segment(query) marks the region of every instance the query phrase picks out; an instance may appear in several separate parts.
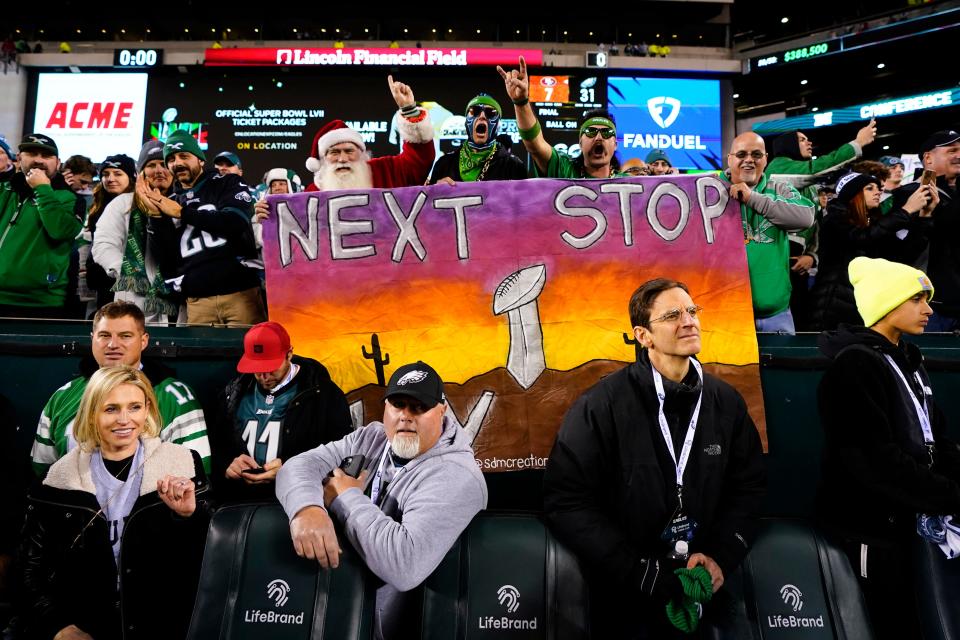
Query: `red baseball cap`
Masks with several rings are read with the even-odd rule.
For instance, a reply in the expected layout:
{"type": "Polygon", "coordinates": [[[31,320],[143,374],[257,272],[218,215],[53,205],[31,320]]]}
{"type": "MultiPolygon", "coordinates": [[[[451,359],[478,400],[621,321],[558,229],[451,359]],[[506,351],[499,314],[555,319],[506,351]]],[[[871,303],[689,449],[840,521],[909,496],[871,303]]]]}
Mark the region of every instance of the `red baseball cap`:
{"type": "Polygon", "coordinates": [[[281,324],[274,322],[264,322],[251,327],[245,335],[244,340],[244,353],[237,365],[237,371],[241,373],[268,373],[279,369],[285,360],[291,346],[289,335],[281,324]]]}

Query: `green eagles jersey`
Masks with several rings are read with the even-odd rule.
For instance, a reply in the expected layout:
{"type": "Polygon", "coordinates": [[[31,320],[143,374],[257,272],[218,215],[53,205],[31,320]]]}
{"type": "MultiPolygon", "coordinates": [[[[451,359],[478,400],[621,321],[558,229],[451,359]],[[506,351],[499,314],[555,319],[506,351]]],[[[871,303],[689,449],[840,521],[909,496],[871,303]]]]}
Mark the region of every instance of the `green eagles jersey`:
{"type": "MultiPolygon", "coordinates": [[[[802,196],[789,184],[768,179],[766,175],[762,175],[757,185],[751,191],[764,197],[762,208],[766,213],[762,214],[755,208],[744,203],[740,205],[741,217],[746,245],[746,254],[751,286],[752,300],[755,318],[768,318],[789,308],[791,289],[789,265],[789,246],[786,230],[777,225],[776,220],[785,218],[792,211],[809,209],[812,215],[814,204],[802,196]]],[[[729,175],[721,174],[721,179],[729,183],[729,175]]],[[[756,207],[761,208],[761,202],[756,207]]]]}
{"type": "Polygon", "coordinates": [[[241,399],[236,412],[235,427],[246,446],[247,452],[261,466],[278,457],[283,421],[287,408],[297,392],[297,382],[295,378],[277,394],[265,394],[258,384],[253,384],[251,390],[241,399]]]}
{"type": "MultiPolygon", "coordinates": [[[[31,454],[34,469],[38,476],[43,476],[51,465],[77,445],[73,432],[74,422],[89,378],[81,376],[72,380],[54,392],[44,407],[38,426],[31,454]]],[[[183,382],[168,376],[154,386],[161,418],[161,440],[186,446],[198,452],[202,459],[205,470],[210,471],[210,450],[205,421],[201,406],[191,388],[183,382]]]]}

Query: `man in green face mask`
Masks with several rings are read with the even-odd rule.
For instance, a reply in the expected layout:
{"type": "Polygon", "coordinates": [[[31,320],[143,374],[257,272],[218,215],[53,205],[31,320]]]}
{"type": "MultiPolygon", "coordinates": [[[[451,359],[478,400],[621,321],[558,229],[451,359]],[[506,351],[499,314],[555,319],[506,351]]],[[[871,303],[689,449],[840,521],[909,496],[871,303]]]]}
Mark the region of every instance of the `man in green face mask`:
{"type": "Polygon", "coordinates": [[[467,138],[458,150],[451,151],[440,158],[434,167],[429,184],[444,183],[452,185],[459,181],[509,180],[526,179],[527,173],[522,160],[512,154],[509,148],[496,140],[502,114],[501,107],[497,101],[485,93],[480,93],[468,102],[465,112],[465,125],[467,138]]]}

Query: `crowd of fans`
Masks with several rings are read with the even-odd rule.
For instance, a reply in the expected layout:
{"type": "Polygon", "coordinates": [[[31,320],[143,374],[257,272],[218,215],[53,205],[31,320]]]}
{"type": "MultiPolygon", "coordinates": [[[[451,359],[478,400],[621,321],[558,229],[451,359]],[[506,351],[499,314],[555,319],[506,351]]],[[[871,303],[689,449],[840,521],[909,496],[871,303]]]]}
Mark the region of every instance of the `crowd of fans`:
{"type": "MultiPolygon", "coordinates": [[[[226,151],[210,159],[188,132],[176,131],[163,141],[147,140],[136,159],[117,153],[96,164],[79,155],[61,162],[56,141],[38,132],[24,137],[15,150],[0,140],[0,316],[92,319],[92,357],[82,362],[80,375],[55,391],[40,415],[31,457],[40,485],[19,477],[4,523],[0,559],[19,553],[21,637],[75,639],[120,637],[121,626],[151,630],[144,637],[183,637],[213,501],[279,499],[291,520],[291,539],[298,554],[335,569],[339,558],[335,520],[384,584],[378,593],[377,626],[383,637],[399,637],[410,622],[409,591],[427,577],[488,497],[467,437],[447,412],[441,377],[423,361],[399,367],[386,386],[383,420],[352,431],[346,400],[321,363],[295,355],[285,328],[266,319],[260,224],[271,215],[265,196],[300,191],[297,172],[275,167],[255,187],[244,182],[241,157],[226,151]],[[238,377],[225,387],[215,415],[205,415],[189,385],[146,356],[148,326],[175,323],[248,327],[238,377]],[[160,568],[177,592],[162,620],[147,606],[160,568]],[[152,552],[147,537],[180,540],[176,558],[152,552]],[[364,461],[356,478],[339,467],[360,452],[364,461]]],[[[960,271],[956,246],[960,132],[939,129],[917,143],[918,176],[905,176],[900,156],[865,157],[878,132],[872,120],[847,144],[814,157],[812,141],[802,132],[787,132],[770,143],[752,132],[734,137],[720,178],[740,207],[757,331],[826,330],[821,347],[833,360],[819,404],[827,437],[821,518],[857,563],[874,623],[911,638],[912,617],[887,624],[891,603],[902,596],[905,545],[919,514],[946,530],[960,507],[960,449],[947,439],[917,350],[901,342],[901,335],[960,328],[960,271]],[[881,523],[884,554],[872,557],[868,580],[866,540],[877,533],[881,523]],[[838,486],[846,487],[849,501],[837,504],[838,486]],[[873,385],[855,380],[866,371],[873,385]]],[[[547,466],[546,511],[556,534],[592,565],[588,580],[616,611],[598,624],[616,636],[636,622],[622,617],[637,592],[653,638],[695,631],[704,607],[748,550],[764,489],[759,440],[738,393],[699,368],[700,310],[683,283],[659,278],[640,286],[628,305],[635,338],[644,350],[639,360],[586,393],[569,412],[547,466]],[[643,415],[645,445],[617,440],[636,428],[643,415]],[[648,479],[620,476],[651,459],[648,479]],[[712,439],[687,458],[697,428],[712,439]],[[639,496],[630,485],[657,488],[639,496]],[[699,487],[683,495],[684,480],[699,487]]],[[[370,159],[362,135],[337,119],[318,130],[309,149],[310,191],[529,178],[498,129],[504,111],[499,100],[482,92],[465,103],[466,141],[435,162],[432,124],[408,85],[389,79],[404,145],[398,155],[370,159]]],[[[665,150],[619,165],[615,118],[603,108],[585,112],[578,123],[580,156],[571,156],[547,142],[529,100],[529,77],[522,57],[517,69],[499,70],[536,178],[608,179],[679,174],[665,150]]]]}
{"type": "MultiPolygon", "coordinates": [[[[193,137],[177,131],[167,141],[147,140],[137,160],[118,153],[95,163],[80,155],[61,160],[55,140],[40,134],[27,135],[14,150],[9,142],[0,142],[0,276],[0,315],[14,317],[87,318],[110,299],[133,300],[143,307],[150,323],[185,322],[196,324],[253,324],[266,318],[260,223],[269,214],[264,195],[295,192],[303,186],[295,170],[274,168],[255,184],[243,176],[242,160],[233,152],[222,152],[210,162],[193,137]]],[[[845,267],[855,256],[885,258],[929,270],[943,292],[935,301],[930,330],[954,330],[960,317],[960,274],[949,228],[960,161],[960,140],[953,130],[936,131],[900,156],[869,156],[877,128],[871,121],[846,145],[816,153],[805,132],[785,133],[770,142],[750,133],[737,138],[728,154],[724,176],[732,196],[740,199],[758,331],[826,330],[857,319],[845,267]],[[916,153],[922,165],[916,175],[904,176],[904,158],[916,153]]],[[[307,190],[370,186],[397,187],[445,181],[521,179],[529,177],[507,137],[497,135],[503,111],[497,98],[479,93],[465,107],[467,141],[457,150],[435,161],[432,126],[407,85],[390,83],[405,132],[403,152],[395,156],[370,159],[361,136],[340,121],[332,121],[315,135],[307,165],[313,176],[307,190]]],[[[580,157],[556,151],[545,139],[530,103],[526,67],[521,59],[519,69],[501,72],[519,124],[519,135],[531,158],[531,176],[590,178],[678,174],[666,150],[657,149],[619,165],[615,119],[603,109],[587,113],[580,119],[580,157]]]]}

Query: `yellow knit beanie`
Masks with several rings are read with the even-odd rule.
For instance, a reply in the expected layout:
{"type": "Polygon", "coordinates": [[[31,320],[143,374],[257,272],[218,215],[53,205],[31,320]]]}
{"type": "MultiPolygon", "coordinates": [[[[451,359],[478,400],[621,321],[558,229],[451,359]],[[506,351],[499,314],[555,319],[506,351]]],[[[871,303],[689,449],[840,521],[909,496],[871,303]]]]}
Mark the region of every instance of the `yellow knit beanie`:
{"type": "Polygon", "coordinates": [[[891,311],[916,294],[922,291],[929,291],[929,300],[933,297],[934,287],[925,273],[911,266],[886,260],[857,257],[850,262],[848,268],[849,279],[853,286],[857,307],[866,327],[871,327],[891,311]]]}

